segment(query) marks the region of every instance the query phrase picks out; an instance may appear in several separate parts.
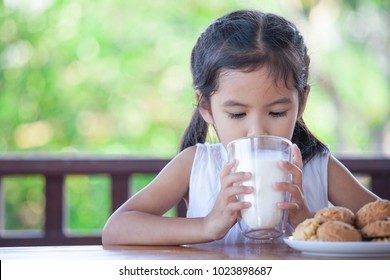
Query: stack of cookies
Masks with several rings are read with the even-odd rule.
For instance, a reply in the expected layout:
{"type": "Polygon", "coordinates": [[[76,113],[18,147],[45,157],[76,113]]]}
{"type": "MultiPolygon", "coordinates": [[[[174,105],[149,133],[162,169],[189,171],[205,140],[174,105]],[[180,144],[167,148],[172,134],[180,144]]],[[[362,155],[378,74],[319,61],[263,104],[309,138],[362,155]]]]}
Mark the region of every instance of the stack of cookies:
{"type": "Polygon", "coordinates": [[[390,200],[379,199],[377,201],[366,204],[355,214],[349,208],[339,207],[325,208],[318,211],[313,218],[307,219],[298,225],[293,234],[293,240],[325,241],[379,241],[390,242],[390,200]]]}
{"type": "Polygon", "coordinates": [[[361,233],[363,238],[368,240],[375,241],[383,241],[390,242],[390,201],[386,200],[378,200],[374,202],[365,205],[356,213],[355,226],[359,229],[361,233]]]}

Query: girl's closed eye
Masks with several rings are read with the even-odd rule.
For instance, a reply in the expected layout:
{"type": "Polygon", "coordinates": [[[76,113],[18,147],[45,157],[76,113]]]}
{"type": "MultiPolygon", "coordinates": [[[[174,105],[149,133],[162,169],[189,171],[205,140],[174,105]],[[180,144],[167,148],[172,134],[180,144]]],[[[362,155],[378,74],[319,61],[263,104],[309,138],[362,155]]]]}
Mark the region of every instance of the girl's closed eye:
{"type": "Polygon", "coordinates": [[[283,111],[281,112],[270,112],[269,115],[273,117],[283,117],[287,115],[287,111],[283,111]]]}
{"type": "Polygon", "coordinates": [[[234,119],[238,119],[242,118],[247,114],[245,113],[228,113],[229,118],[234,119]]]}

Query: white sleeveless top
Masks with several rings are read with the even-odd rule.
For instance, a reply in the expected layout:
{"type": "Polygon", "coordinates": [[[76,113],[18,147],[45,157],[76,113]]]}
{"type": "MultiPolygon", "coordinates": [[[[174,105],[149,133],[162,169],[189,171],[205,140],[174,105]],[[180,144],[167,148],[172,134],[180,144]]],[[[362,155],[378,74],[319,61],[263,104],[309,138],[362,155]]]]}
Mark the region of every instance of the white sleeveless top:
{"type": "MultiPolygon", "coordinates": [[[[220,182],[220,174],[223,167],[227,162],[227,154],[226,150],[221,143],[217,144],[205,144],[196,144],[197,148],[193,163],[190,180],[189,189],[189,200],[187,212],[187,217],[204,217],[211,211],[221,187],[220,182]]],[[[328,206],[327,171],[329,152],[324,152],[317,155],[304,165],[303,170],[303,188],[309,210],[313,215],[319,210],[328,206]]],[[[229,231],[224,238],[216,242],[231,244],[238,243],[259,242],[244,237],[241,233],[237,222],[229,231]]],[[[293,231],[289,225],[287,231],[293,231]]]]}

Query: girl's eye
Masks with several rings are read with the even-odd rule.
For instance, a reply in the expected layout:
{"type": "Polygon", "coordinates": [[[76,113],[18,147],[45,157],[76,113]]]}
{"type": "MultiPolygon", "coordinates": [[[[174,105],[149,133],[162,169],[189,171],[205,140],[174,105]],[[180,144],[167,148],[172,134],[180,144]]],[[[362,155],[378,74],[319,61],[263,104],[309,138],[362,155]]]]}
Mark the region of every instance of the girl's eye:
{"type": "Polygon", "coordinates": [[[287,112],[288,111],[283,111],[285,112],[270,112],[269,115],[273,117],[282,117],[286,116],[287,112]]]}
{"type": "Polygon", "coordinates": [[[238,119],[242,118],[247,114],[243,113],[230,113],[228,114],[231,119],[238,119]]]}

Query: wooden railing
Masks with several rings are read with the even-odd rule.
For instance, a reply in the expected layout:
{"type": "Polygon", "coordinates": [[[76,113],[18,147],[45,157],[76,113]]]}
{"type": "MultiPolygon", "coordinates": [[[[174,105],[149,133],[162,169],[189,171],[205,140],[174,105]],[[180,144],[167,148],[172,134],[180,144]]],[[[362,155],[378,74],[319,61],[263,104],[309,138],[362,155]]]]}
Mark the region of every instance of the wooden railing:
{"type": "MultiPolygon", "coordinates": [[[[43,234],[39,236],[8,236],[3,235],[2,225],[0,225],[0,246],[58,245],[101,244],[101,238],[100,234],[93,236],[69,236],[63,228],[64,220],[64,196],[64,181],[66,176],[78,174],[88,175],[105,174],[111,177],[111,212],[118,208],[132,193],[129,193],[131,178],[134,174],[156,174],[168,163],[169,159],[140,159],[120,157],[107,157],[85,156],[69,157],[71,156],[55,157],[32,156],[22,157],[8,155],[0,157],[0,177],[12,176],[41,175],[45,177],[45,201],[43,234]]],[[[383,198],[390,199],[390,158],[362,159],[344,159],[340,159],[354,174],[368,176],[371,190],[383,198]]],[[[178,216],[185,216],[186,208],[182,201],[178,206],[178,216]]],[[[0,183],[0,203],[1,215],[4,216],[3,193],[0,183]]]]}

